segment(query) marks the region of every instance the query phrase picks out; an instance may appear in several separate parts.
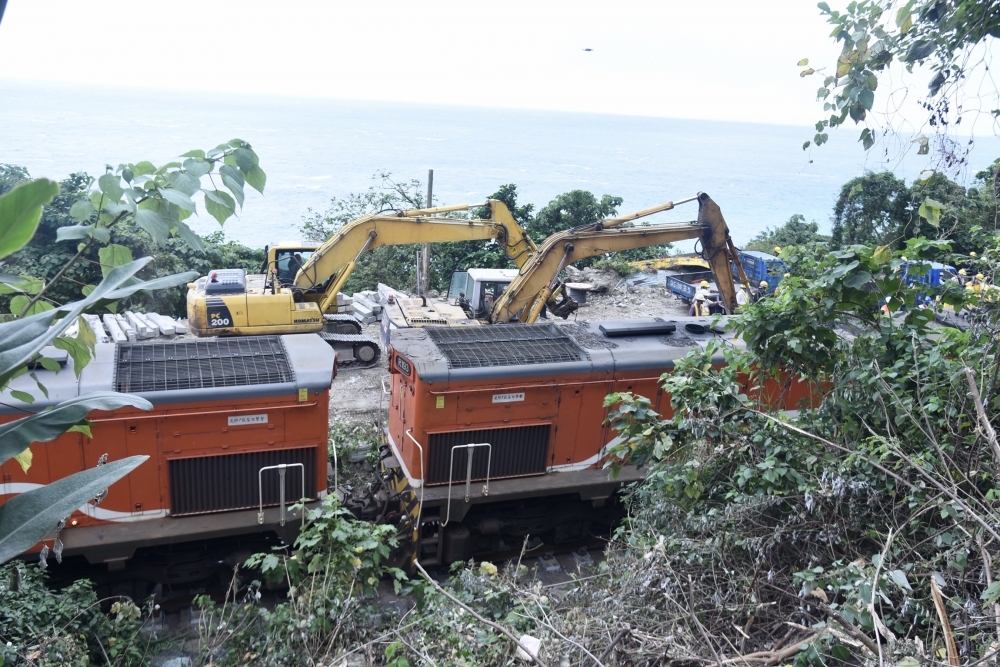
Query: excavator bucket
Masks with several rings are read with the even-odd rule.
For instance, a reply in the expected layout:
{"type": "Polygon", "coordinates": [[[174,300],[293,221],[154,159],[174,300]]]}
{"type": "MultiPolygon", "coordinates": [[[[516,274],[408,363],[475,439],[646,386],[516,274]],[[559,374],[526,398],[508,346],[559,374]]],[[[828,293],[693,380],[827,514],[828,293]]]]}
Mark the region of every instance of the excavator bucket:
{"type": "MultiPolygon", "coordinates": [[[[699,210],[697,224],[703,227],[702,244],[702,255],[708,262],[715,278],[722,302],[728,313],[733,314],[737,306],[736,293],[732,269],[733,260],[739,266],[738,257],[731,251],[733,247],[729,234],[729,230],[720,208],[706,193],[698,193],[699,210]]],[[[740,276],[745,283],[746,276],[740,276]]],[[[741,266],[739,270],[742,275],[741,266]]]]}

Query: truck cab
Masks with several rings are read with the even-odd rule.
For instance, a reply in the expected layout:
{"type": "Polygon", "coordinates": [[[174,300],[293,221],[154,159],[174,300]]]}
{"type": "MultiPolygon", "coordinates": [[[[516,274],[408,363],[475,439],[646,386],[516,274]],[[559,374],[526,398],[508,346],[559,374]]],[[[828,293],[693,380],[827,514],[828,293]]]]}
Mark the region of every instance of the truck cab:
{"type": "Polygon", "coordinates": [[[448,295],[448,301],[453,304],[462,306],[473,319],[485,319],[492,310],[494,301],[504,292],[519,272],[517,269],[469,269],[465,271],[457,271],[453,273],[448,295]]]}
{"type": "MultiPolygon", "coordinates": [[[[788,270],[787,264],[776,256],[761,251],[739,251],[739,259],[752,287],[757,287],[762,280],[768,283],[767,293],[773,293],[784,275],[788,270]]],[[[737,271],[734,266],[734,274],[737,271]]]]}

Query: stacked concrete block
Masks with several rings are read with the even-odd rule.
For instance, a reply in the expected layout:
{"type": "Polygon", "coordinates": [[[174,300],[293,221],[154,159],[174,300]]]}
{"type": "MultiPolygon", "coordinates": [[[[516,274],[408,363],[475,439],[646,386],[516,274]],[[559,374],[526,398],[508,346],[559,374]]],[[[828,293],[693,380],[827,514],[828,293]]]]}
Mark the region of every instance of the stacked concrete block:
{"type": "Polygon", "coordinates": [[[125,334],[128,341],[135,342],[138,338],[138,332],[129,320],[123,314],[117,314],[114,316],[120,327],[125,334]]]}
{"type": "Polygon", "coordinates": [[[363,291],[365,292],[356,293],[351,297],[352,303],[352,311],[356,319],[363,324],[370,324],[380,320],[382,311],[383,301],[379,293],[375,291],[363,291]]]}
{"type": "Polygon", "coordinates": [[[160,336],[172,337],[176,335],[175,327],[171,318],[165,317],[155,313],[147,313],[145,316],[146,320],[155,326],[160,336]]]}
{"type": "Polygon", "coordinates": [[[127,335],[120,325],[116,317],[112,314],[106,313],[101,318],[106,329],[115,343],[125,342],[129,339],[127,335]]]}
{"type": "Polygon", "coordinates": [[[84,320],[92,331],[95,337],[97,343],[109,343],[113,342],[112,338],[105,329],[99,317],[93,314],[84,314],[83,317],[84,320]]]}
{"type": "Polygon", "coordinates": [[[145,319],[141,314],[126,311],[125,316],[135,330],[138,339],[143,340],[155,337],[157,330],[149,323],[145,319]]]}

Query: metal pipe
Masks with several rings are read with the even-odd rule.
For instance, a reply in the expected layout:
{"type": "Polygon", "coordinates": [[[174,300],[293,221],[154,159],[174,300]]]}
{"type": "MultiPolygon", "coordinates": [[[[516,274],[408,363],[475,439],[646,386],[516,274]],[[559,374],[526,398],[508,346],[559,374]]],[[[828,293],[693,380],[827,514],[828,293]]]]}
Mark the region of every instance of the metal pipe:
{"type": "Polygon", "coordinates": [[[481,204],[463,204],[443,206],[419,209],[410,209],[397,212],[397,217],[410,217],[434,215],[434,214],[468,210],[474,207],[486,206],[488,204],[485,203],[481,204]]]}
{"type": "Polygon", "coordinates": [[[678,205],[696,200],[698,196],[694,196],[684,199],[676,201],[678,202],[669,201],[662,204],[633,213],[602,221],[599,224],[606,228],[615,226],[660,212],[670,210],[678,205]]]}
{"type": "Polygon", "coordinates": [[[420,498],[418,508],[418,512],[415,525],[417,530],[420,531],[420,520],[422,512],[424,493],[424,460],[423,449],[421,445],[412,435],[412,428],[406,431],[405,433],[409,438],[418,448],[420,456],[420,471],[421,477],[420,482],[420,498]]]}
{"type": "MultiPolygon", "coordinates": [[[[304,496],[305,490],[305,465],[301,463],[283,464],[285,463],[259,468],[258,475],[259,503],[258,524],[263,524],[263,496],[262,475],[265,470],[279,470],[280,506],[280,525],[284,527],[285,523],[286,500],[285,497],[285,473],[288,467],[299,467],[301,471],[302,490],[303,496],[302,501],[306,500],[304,496]]],[[[302,525],[304,528],[305,516],[305,511],[303,507],[302,516],[302,525]]]]}
{"type": "Polygon", "coordinates": [[[337,456],[336,445],[335,441],[330,440],[331,446],[331,450],[333,455],[334,463],[334,478],[335,480],[334,487],[335,492],[339,485],[338,482],[338,468],[339,468],[337,456]]]}
{"type": "Polygon", "coordinates": [[[442,528],[446,527],[450,521],[451,497],[451,493],[453,478],[453,474],[454,454],[456,449],[468,449],[466,488],[465,502],[468,503],[471,498],[471,484],[472,464],[475,448],[486,446],[488,449],[488,455],[487,472],[485,482],[483,489],[483,496],[488,496],[489,484],[489,478],[492,454],[492,447],[490,443],[471,443],[466,445],[457,445],[452,447],[450,460],[448,490],[447,504],[448,508],[445,522],[441,524],[442,528]]]}

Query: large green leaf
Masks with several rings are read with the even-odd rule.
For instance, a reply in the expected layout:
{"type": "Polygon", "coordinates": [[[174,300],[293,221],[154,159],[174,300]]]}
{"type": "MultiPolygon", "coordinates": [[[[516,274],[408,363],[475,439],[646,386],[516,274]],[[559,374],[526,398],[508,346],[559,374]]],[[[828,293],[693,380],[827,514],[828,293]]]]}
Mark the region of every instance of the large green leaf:
{"type": "MultiPolygon", "coordinates": [[[[85,239],[92,236],[99,241],[106,243],[110,240],[110,230],[107,228],[81,224],[82,225],[65,226],[57,228],[57,241],[85,239]]],[[[91,202],[84,202],[89,205],[91,202]]]]}
{"type": "Polygon", "coordinates": [[[144,258],[111,270],[106,277],[85,299],[65,305],[60,308],[8,322],[0,323],[0,384],[6,382],[16,370],[62,333],[84,311],[104,299],[117,299],[143,288],[141,284],[121,288],[134,274],[150,262],[152,258],[144,258]]]}
{"type": "Polygon", "coordinates": [[[38,293],[44,285],[43,280],[29,276],[21,275],[17,276],[9,274],[0,274],[0,295],[21,293],[33,295],[38,293]]]}
{"type": "Polygon", "coordinates": [[[19,316],[23,315],[30,315],[54,309],[54,306],[46,301],[40,300],[31,305],[30,298],[22,293],[11,298],[9,305],[11,314],[19,316]]]}
{"type": "Polygon", "coordinates": [[[944,205],[939,202],[928,197],[920,204],[918,211],[918,215],[926,220],[932,227],[939,228],[942,211],[944,205]]]}
{"type": "Polygon", "coordinates": [[[235,213],[235,202],[229,194],[219,190],[205,190],[205,205],[206,209],[221,225],[230,217],[235,213]]]}
{"type": "Polygon", "coordinates": [[[259,192],[263,194],[266,181],[266,174],[258,165],[254,165],[246,174],[246,183],[259,192]]]}
{"type": "Polygon", "coordinates": [[[189,247],[199,252],[204,252],[205,248],[201,238],[184,222],[176,221],[174,230],[178,237],[182,239],[189,247]]]}
{"type": "Polygon", "coordinates": [[[0,564],[22,553],[38,542],[63,519],[147,460],[149,456],[134,456],[80,472],[47,485],[18,495],[6,501],[0,508],[0,564]]]}
{"type": "Polygon", "coordinates": [[[223,165],[219,170],[223,183],[232,193],[237,203],[242,208],[245,196],[244,191],[245,178],[242,173],[238,169],[228,165],[223,165]]]}
{"type": "Polygon", "coordinates": [[[189,195],[175,188],[161,188],[159,191],[163,199],[183,209],[193,213],[197,211],[195,204],[189,195]]]}
{"type": "Polygon", "coordinates": [[[50,202],[59,192],[59,187],[55,182],[47,179],[37,179],[16,186],[0,197],[0,260],[25,246],[35,233],[41,217],[42,207],[50,202]]]}
{"type": "Polygon", "coordinates": [[[109,199],[116,202],[120,202],[122,197],[123,191],[120,184],[120,179],[117,175],[108,173],[101,176],[98,180],[98,185],[100,189],[105,195],[109,199]]]}
{"type": "Polygon", "coordinates": [[[185,171],[192,176],[199,179],[203,176],[209,173],[212,169],[212,163],[205,161],[200,162],[194,159],[186,159],[183,164],[185,171]]]}
{"type": "Polygon", "coordinates": [[[161,244],[166,242],[169,237],[171,224],[168,220],[164,218],[155,210],[140,207],[135,213],[135,219],[137,224],[151,236],[156,244],[161,244]]]}
{"type": "Polygon", "coordinates": [[[251,151],[245,148],[237,148],[233,154],[234,159],[238,167],[244,174],[248,174],[249,172],[257,162],[255,154],[251,151]]]}
{"type": "MultiPolygon", "coordinates": [[[[192,175],[181,171],[169,172],[168,179],[173,187],[188,195],[192,195],[200,189],[200,180],[192,175]]],[[[162,194],[166,188],[159,190],[162,194]]]]}
{"type": "Polygon", "coordinates": [[[81,423],[90,411],[97,410],[111,411],[122,407],[130,406],[146,410],[152,409],[152,404],[138,396],[113,392],[92,392],[60,403],[48,410],[0,425],[0,463],[7,461],[36,442],[48,442],[60,436],[71,426],[81,423]]]}
{"type": "Polygon", "coordinates": [[[116,244],[112,244],[99,249],[98,253],[101,266],[102,274],[106,277],[112,268],[123,266],[133,261],[132,252],[128,247],[116,244]]]}
{"type": "Polygon", "coordinates": [[[82,199],[73,204],[70,210],[70,215],[80,222],[86,222],[92,215],[95,211],[93,203],[86,199],[82,199]]]}

